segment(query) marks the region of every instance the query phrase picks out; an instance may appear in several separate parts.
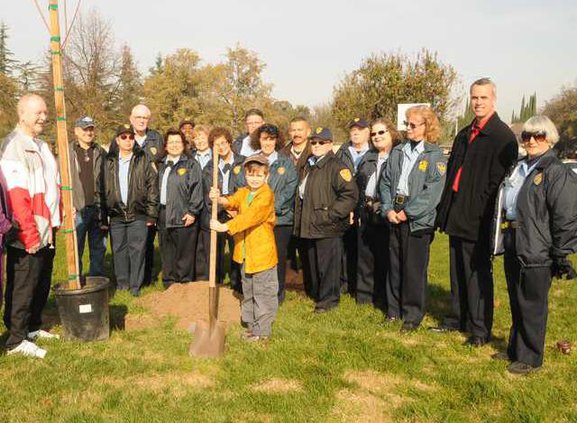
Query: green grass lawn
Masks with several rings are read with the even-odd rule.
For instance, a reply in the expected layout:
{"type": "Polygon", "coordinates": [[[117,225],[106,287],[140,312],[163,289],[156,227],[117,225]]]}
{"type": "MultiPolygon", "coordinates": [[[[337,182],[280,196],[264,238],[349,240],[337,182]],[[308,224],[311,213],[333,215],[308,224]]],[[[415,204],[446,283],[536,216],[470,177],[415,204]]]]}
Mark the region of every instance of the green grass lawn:
{"type": "MultiPolygon", "coordinates": [[[[289,292],[273,329],[273,337],[267,344],[246,344],[239,340],[240,325],[228,331],[226,356],[218,360],[190,358],[188,354],[191,337],[187,332],[175,329],[174,321],[167,319],[154,328],[135,331],[113,330],[109,341],[90,343],[64,342],[43,342],[49,353],[44,360],[0,355],[0,422],[34,422],[57,421],[82,422],[117,421],[151,422],[230,421],[253,422],[286,421],[434,421],[461,422],[509,421],[514,422],[577,421],[577,353],[563,356],[553,348],[558,339],[577,341],[577,282],[554,281],[550,294],[550,311],[544,369],[528,377],[511,376],[505,371],[507,363],[490,360],[490,354],[505,348],[510,318],[501,258],[495,261],[496,301],[494,343],[476,350],[463,345],[464,337],[458,334],[433,334],[425,328],[437,323],[449,307],[448,246],[447,237],[437,236],[432,248],[429,276],[429,310],[422,329],[411,335],[399,335],[400,324],[384,324],[382,313],[369,306],[358,306],[346,295],[336,311],[314,316],[311,302],[297,293],[289,292]]],[[[123,293],[111,299],[111,311],[146,312],[134,304],[131,297],[123,293]]],[[[62,248],[57,258],[55,281],[65,279],[64,252],[62,248]]],[[[160,288],[151,286],[145,293],[160,288]]],[[[52,298],[48,308],[55,308],[52,298]]]]}

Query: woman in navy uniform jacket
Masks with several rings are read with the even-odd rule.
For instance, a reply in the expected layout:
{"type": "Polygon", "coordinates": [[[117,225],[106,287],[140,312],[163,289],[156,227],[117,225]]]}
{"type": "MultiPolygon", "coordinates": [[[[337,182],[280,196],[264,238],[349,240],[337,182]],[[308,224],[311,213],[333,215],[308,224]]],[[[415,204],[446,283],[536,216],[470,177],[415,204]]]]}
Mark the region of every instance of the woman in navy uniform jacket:
{"type": "Polygon", "coordinates": [[[166,287],[175,282],[186,282],[195,280],[195,250],[199,229],[198,219],[203,203],[202,180],[201,168],[197,161],[186,154],[187,142],[183,134],[175,128],[167,131],[164,138],[166,155],[160,163],[159,175],[160,206],[158,223],[160,234],[160,241],[162,264],[163,282],[166,287]]]}
{"type": "Polygon", "coordinates": [[[442,151],[436,144],[440,134],[440,127],[437,117],[430,107],[416,106],[408,109],[406,113],[407,140],[393,149],[380,182],[381,211],[391,224],[391,230],[389,247],[390,259],[390,275],[387,284],[387,316],[389,320],[403,319],[402,332],[408,332],[416,330],[424,317],[430,244],[433,238],[436,210],[444,186],[446,166],[442,151]]]}
{"type": "Polygon", "coordinates": [[[380,215],[379,181],[383,173],[391,150],[399,141],[399,136],[394,126],[389,120],[381,118],[372,122],[370,135],[372,142],[372,147],[365,155],[363,159],[359,164],[355,178],[359,189],[359,201],[355,215],[358,225],[357,240],[358,260],[356,268],[357,272],[356,301],[361,304],[371,303],[378,307],[385,307],[385,282],[388,272],[388,267],[389,222],[380,215]]]}
{"type": "Polygon", "coordinates": [[[285,282],[287,251],[293,229],[295,195],[298,182],[297,171],[290,158],[279,152],[284,145],[284,138],[276,125],[266,124],[259,128],[252,134],[251,147],[267,157],[269,162],[269,169],[268,184],[274,193],[276,221],[274,232],[278,257],[278,264],[277,268],[279,285],[279,302],[283,302],[285,297],[285,282]]]}
{"type": "Polygon", "coordinates": [[[548,294],[551,283],[551,276],[574,278],[575,272],[566,257],[577,250],[577,181],[574,173],[561,162],[551,148],[560,138],[553,123],[545,116],[535,116],[525,122],[521,136],[523,146],[527,153],[526,157],[520,160],[502,184],[498,194],[496,224],[494,230],[495,237],[494,254],[504,253],[504,264],[512,317],[512,325],[506,353],[498,353],[492,357],[511,360],[508,371],[515,374],[526,374],[542,367],[548,309],[548,294]]]}
{"type": "MultiPolygon", "coordinates": [[[[226,128],[218,127],[212,129],[209,134],[209,144],[212,149],[216,145],[219,158],[218,188],[222,195],[231,195],[246,184],[244,176],[243,163],[246,157],[234,153],[232,149],[232,136],[226,128]]],[[[224,279],[224,258],[225,243],[228,243],[230,254],[230,280],[232,288],[241,293],[240,267],[232,259],[232,251],[234,251],[234,242],[233,237],[225,233],[219,233],[217,249],[217,282],[222,283],[224,279]]],[[[203,169],[203,186],[204,206],[201,215],[200,230],[207,232],[201,237],[205,243],[204,251],[210,252],[210,237],[208,233],[210,229],[210,219],[212,203],[209,197],[209,192],[213,182],[213,163],[211,159],[203,169]]],[[[219,206],[218,217],[219,222],[225,222],[233,218],[232,213],[219,206]]]]}

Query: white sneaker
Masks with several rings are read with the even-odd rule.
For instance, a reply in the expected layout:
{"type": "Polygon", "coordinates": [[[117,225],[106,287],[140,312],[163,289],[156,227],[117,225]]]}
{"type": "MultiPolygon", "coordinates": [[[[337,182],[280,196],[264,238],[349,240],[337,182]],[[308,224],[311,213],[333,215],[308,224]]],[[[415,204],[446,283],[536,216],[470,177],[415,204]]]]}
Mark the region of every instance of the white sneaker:
{"type": "Polygon", "coordinates": [[[20,354],[27,356],[39,358],[43,359],[46,355],[47,351],[39,347],[35,344],[24,339],[18,346],[12,349],[7,351],[7,355],[20,354]]]}
{"type": "Polygon", "coordinates": [[[32,341],[34,341],[38,339],[48,339],[46,340],[60,339],[60,335],[50,333],[46,331],[40,329],[40,330],[33,331],[28,333],[27,338],[32,341]]]}

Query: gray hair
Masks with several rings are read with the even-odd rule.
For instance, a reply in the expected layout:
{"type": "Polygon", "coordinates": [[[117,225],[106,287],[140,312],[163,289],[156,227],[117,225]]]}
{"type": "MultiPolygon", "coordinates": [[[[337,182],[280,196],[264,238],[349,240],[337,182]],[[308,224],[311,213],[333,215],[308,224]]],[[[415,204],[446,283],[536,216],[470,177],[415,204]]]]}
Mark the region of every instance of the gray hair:
{"type": "Polygon", "coordinates": [[[559,134],[557,129],[555,125],[551,120],[551,119],[544,115],[535,115],[527,120],[524,124],[522,130],[528,132],[545,132],[547,141],[552,145],[556,144],[559,140],[559,134]]]}
{"type": "Polygon", "coordinates": [[[492,88],[493,95],[496,99],[497,91],[496,85],[490,78],[486,77],[483,77],[473,82],[470,87],[470,93],[474,85],[475,86],[479,86],[490,85],[492,88]]]}

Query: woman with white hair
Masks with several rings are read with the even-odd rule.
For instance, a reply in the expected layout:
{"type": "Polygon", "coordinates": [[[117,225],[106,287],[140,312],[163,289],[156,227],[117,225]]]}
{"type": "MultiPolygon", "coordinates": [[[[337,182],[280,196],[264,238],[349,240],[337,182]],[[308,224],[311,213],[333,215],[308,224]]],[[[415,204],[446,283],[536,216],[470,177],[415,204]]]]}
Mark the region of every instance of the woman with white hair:
{"type": "Polygon", "coordinates": [[[512,324],[507,351],[495,354],[492,358],[511,360],[508,371],[514,374],[527,374],[540,368],[543,362],[545,335],[548,311],[548,297],[552,276],[573,278],[575,273],[566,257],[577,250],[577,178],[557,157],[552,147],[560,138],[552,121],[547,116],[534,116],[525,122],[521,136],[522,145],[528,155],[520,160],[503,183],[499,192],[495,236],[496,240],[494,254],[504,253],[504,265],[512,316],[512,324]]]}

